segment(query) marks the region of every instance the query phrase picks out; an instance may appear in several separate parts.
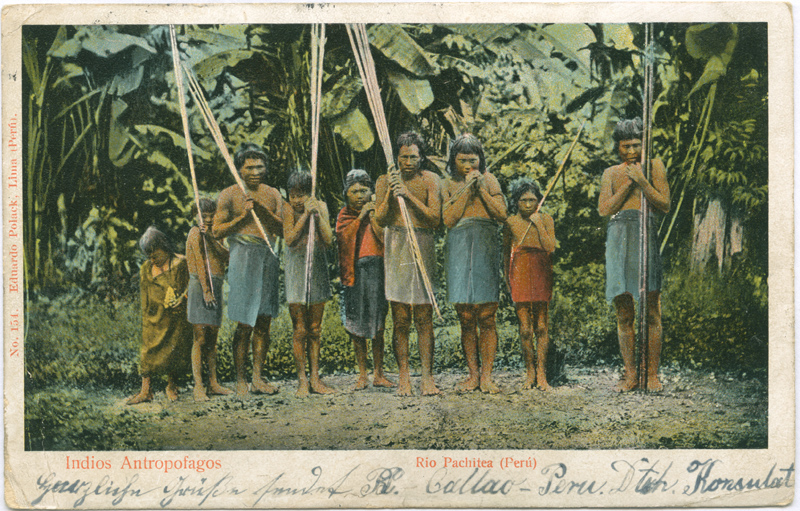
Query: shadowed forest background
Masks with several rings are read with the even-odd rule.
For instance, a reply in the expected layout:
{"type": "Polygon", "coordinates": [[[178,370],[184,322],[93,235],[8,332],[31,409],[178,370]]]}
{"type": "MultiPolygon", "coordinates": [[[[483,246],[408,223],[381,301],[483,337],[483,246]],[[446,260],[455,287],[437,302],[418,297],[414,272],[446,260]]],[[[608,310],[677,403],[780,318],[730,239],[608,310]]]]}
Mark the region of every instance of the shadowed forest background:
{"type": "MultiPolygon", "coordinates": [[[[27,26],[23,28],[24,213],[26,327],[25,342],[26,449],[103,449],[124,447],[124,431],[138,420],[131,411],[110,416],[88,397],[110,392],[132,392],[137,385],[141,322],[137,271],[145,259],[136,242],[148,225],[156,225],[182,249],[191,224],[192,193],[167,26],[27,26]]],[[[619,160],[610,135],[618,119],[641,115],[643,27],[634,24],[406,25],[377,24],[367,27],[392,136],[413,128],[428,140],[431,170],[443,175],[449,139],[468,131],[482,139],[489,166],[504,188],[516,177],[530,176],[546,187],[583,121],[588,121],[567,167],[544,208],[554,219],[559,246],[554,254],[554,295],[549,316],[556,384],[570,380],[565,367],[619,366],[614,312],[604,297],[605,221],[596,210],[602,171],[619,160]]],[[[664,263],[662,368],[722,373],[766,382],[768,342],[767,299],[767,24],[689,24],[656,24],[656,83],[653,128],[654,154],[665,162],[672,195],[671,211],[658,224],[664,263]]],[[[283,193],[290,170],[310,167],[309,25],[218,25],[177,27],[181,57],[199,79],[231,152],[243,142],[262,144],[270,158],[266,182],[283,193]]],[[[324,66],[318,190],[334,216],[341,206],[343,177],[351,168],[363,168],[375,179],[387,170],[344,26],[328,25],[324,66]]],[[[193,102],[188,104],[200,191],[210,197],[234,183],[193,102]]],[[[353,374],[356,369],[352,346],[339,318],[338,299],[328,303],[323,324],[322,375],[353,374]]],[[[498,321],[499,346],[495,368],[522,372],[516,315],[506,289],[502,289],[498,321]]],[[[448,304],[436,324],[436,371],[464,369],[456,312],[448,304]]],[[[274,323],[266,366],[268,378],[290,378],[294,374],[289,313],[284,309],[274,323]]],[[[231,322],[225,318],[220,334],[218,368],[222,382],[232,381],[231,322]]],[[[444,305],[443,236],[439,240],[438,301],[444,305]]],[[[387,334],[387,369],[396,368],[387,334]]],[[[338,275],[335,247],[330,253],[331,275],[338,275]]]]}

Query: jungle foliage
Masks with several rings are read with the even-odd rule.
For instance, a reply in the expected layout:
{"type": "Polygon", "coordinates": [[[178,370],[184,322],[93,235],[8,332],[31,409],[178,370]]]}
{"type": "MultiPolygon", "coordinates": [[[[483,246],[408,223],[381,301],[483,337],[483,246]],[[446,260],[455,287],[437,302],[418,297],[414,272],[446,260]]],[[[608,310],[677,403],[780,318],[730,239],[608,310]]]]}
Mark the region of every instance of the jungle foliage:
{"type": "MultiPolygon", "coordinates": [[[[180,245],[190,226],[191,188],[166,26],[25,26],[23,36],[25,261],[28,314],[35,318],[43,300],[58,300],[58,295],[93,295],[97,314],[110,314],[118,331],[97,330],[72,339],[85,358],[63,366],[29,334],[26,355],[32,386],[55,380],[126,382],[135,374],[138,323],[134,313],[141,256],[135,242],[148,225],[155,224],[180,245]]],[[[468,131],[482,139],[491,169],[505,189],[511,180],[525,174],[547,185],[584,119],[588,121],[568,167],[545,207],[555,219],[559,247],[554,256],[556,291],[551,307],[552,338],[567,360],[586,363],[617,357],[614,315],[603,297],[605,220],[596,213],[601,171],[618,160],[609,135],[618,118],[641,115],[642,27],[632,24],[378,25],[368,27],[391,134],[415,128],[429,141],[432,169],[443,173],[449,139],[468,131]]],[[[666,163],[673,201],[659,228],[665,265],[665,360],[697,365],[728,366],[756,361],[766,366],[767,312],[767,24],[657,24],[654,153],[666,163]]],[[[309,166],[309,25],[217,25],[177,27],[181,58],[197,76],[232,152],[244,140],[264,145],[271,159],[266,183],[281,189],[291,169],[309,166]]],[[[364,168],[375,178],[386,170],[344,26],[330,25],[325,55],[318,187],[332,212],[342,206],[342,179],[350,168],[364,168]]],[[[211,196],[233,182],[193,103],[188,104],[200,190],[211,196]]],[[[338,365],[327,370],[353,370],[351,348],[330,304],[326,340],[338,365]]],[[[445,368],[460,365],[455,316],[451,309],[438,329],[445,350],[439,349],[445,368]]],[[[268,367],[291,367],[291,351],[271,350],[268,367]]],[[[498,355],[498,364],[519,364],[518,349],[509,330],[508,353],[498,355]]],[[[517,321],[505,290],[498,323],[517,321]]],[[[220,369],[227,372],[230,361],[221,359],[220,369]]],[[[67,326],[87,318],[69,317],[67,326]]]]}

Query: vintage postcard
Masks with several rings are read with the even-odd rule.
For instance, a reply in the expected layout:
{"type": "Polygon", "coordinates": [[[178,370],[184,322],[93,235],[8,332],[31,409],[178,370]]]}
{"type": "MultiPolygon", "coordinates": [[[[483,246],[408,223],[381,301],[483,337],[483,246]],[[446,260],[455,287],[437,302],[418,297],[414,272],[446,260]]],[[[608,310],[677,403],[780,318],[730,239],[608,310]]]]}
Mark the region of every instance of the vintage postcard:
{"type": "Polygon", "coordinates": [[[11,5],[2,10],[2,141],[5,493],[7,507],[101,509],[715,507],[787,505],[795,496],[793,68],[791,6],[778,3],[552,3],[101,4],[11,5]]]}

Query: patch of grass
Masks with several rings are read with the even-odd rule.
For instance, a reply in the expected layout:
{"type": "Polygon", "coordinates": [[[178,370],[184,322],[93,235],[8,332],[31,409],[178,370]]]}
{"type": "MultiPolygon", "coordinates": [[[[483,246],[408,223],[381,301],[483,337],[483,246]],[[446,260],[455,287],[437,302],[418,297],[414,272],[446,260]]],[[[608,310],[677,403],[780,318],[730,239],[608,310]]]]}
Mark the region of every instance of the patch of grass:
{"type": "Polygon", "coordinates": [[[97,397],[99,391],[69,389],[61,387],[54,387],[34,393],[26,393],[24,422],[25,430],[25,449],[35,451],[98,450],[120,450],[136,448],[135,440],[137,427],[146,420],[132,410],[113,411],[103,399],[97,397]]]}
{"type": "Polygon", "coordinates": [[[61,382],[77,385],[96,383],[108,384],[118,388],[129,388],[137,383],[139,378],[137,373],[141,334],[141,314],[138,300],[111,302],[102,301],[86,293],[67,293],[53,300],[41,299],[29,304],[26,310],[25,383],[27,391],[61,382]]]}

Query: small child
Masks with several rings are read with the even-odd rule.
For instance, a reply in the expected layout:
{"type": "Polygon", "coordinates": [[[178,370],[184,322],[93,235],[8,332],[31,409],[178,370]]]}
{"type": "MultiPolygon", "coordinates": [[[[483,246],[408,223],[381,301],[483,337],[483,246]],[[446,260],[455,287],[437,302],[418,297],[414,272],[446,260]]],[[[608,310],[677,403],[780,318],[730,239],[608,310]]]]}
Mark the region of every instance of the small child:
{"type": "MultiPolygon", "coordinates": [[[[216,372],[217,350],[217,338],[222,316],[222,291],[224,271],[228,261],[228,250],[211,233],[216,206],[216,202],[207,198],[198,199],[204,225],[192,227],[188,235],[186,245],[186,257],[189,273],[188,296],[188,321],[193,325],[194,339],[191,356],[194,381],[194,401],[205,401],[209,399],[203,384],[202,364],[205,359],[209,372],[209,393],[217,395],[228,395],[230,391],[219,384],[216,372]],[[208,270],[209,266],[211,274],[209,279],[208,270]]],[[[192,204],[192,218],[197,218],[197,203],[192,204]]]]}
{"type": "Polygon", "coordinates": [[[385,378],[383,371],[385,321],[388,309],[385,293],[383,228],[375,220],[374,184],[365,170],[353,169],[346,175],[344,191],[346,203],[337,217],[336,230],[339,247],[339,260],[341,280],[344,288],[341,300],[343,323],[353,342],[360,375],[352,390],[362,390],[368,386],[367,365],[367,339],[372,339],[372,348],[374,368],[373,387],[395,387],[394,383],[385,378]]]}
{"type": "Polygon", "coordinates": [[[536,211],[542,196],[539,186],[529,178],[522,178],[511,184],[510,210],[513,214],[506,219],[504,230],[505,269],[512,297],[520,323],[520,337],[527,374],[523,389],[537,388],[544,391],[552,389],[546,379],[546,362],[549,345],[548,322],[548,307],[552,294],[552,265],[550,255],[556,248],[553,219],[548,214],[536,211]],[[533,340],[534,332],[537,340],[535,373],[533,340]]]}
{"type": "Polygon", "coordinates": [[[312,187],[311,175],[304,171],[296,171],[290,175],[287,185],[290,207],[285,208],[284,223],[284,236],[287,247],[285,262],[285,279],[286,295],[293,326],[293,349],[298,375],[297,397],[308,397],[309,391],[320,394],[330,394],[336,392],[323,383],[319,376],[319,363],[321,342],[320,335],[325,303],[331,296],[327,265],[326,249],[331,246],[333,237],[327,206],[321,201],[310,196],[312,187]],[[310,278],[307,279],[307,247],[309,220],[315,218],[315,235],[310,278]],[[306,355],[310,366],[310,382],[306,375],[306,355]]]}
{"type": "Polygon", "coordinates": [[[176,401],[178,397],[177,377],[186,366],[189,356],[192,332],[187,320],[186,303],[186,293],[189,277],[186,259],[181,255],[177,254],[165,234],[150,226],[139,241],[139,245],[148,258],[140,270],[140,283],[142,307],[142,321],[143,329],[140,368],[142,379],[142,387],[140,392],[128,400],[128,404],[136,404],[152,400],[151,378],[155,375],[167,374],[168,380],[166,395],[170,401],[176,401]]]}

